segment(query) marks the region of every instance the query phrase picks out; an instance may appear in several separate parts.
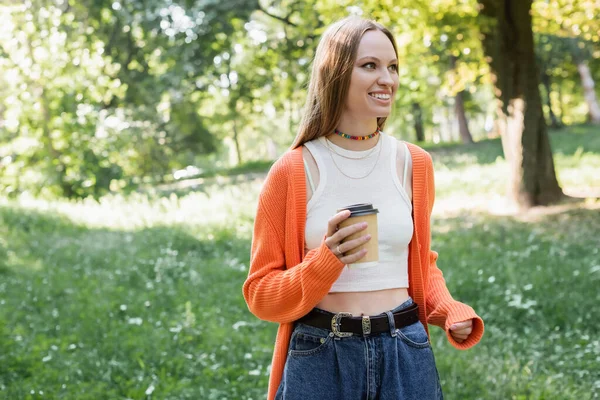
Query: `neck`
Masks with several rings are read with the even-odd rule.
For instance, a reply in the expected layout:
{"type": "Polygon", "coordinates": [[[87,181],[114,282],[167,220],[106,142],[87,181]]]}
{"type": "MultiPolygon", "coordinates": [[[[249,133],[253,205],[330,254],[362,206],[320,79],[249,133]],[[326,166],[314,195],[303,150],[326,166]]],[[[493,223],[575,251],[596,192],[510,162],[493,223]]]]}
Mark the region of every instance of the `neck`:
{"type": "MultiPolygon", "coordinates": [[[[377,120],[375,119],[361,120],[347,117],[343,117],[337,127],[338,130],[346,134],[353,136],[365,136],[373,133],[377,128],[377,120]]],[[[331,134],[327,136],[327,139],[338,146],[348,150],[354,150],[356,151],[367,150],[375,146],[379,139],[379,135],[367,140],[355,140],[344,138],[332,132],[331,134]]]]}

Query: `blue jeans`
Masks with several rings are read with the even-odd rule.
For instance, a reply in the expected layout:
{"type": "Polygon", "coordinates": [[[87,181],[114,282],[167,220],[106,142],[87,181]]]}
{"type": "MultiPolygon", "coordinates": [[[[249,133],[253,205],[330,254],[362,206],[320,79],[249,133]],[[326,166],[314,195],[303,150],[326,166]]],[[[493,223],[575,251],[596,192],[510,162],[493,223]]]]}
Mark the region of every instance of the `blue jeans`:
{"type": "MultiPolygon", "coordinates": [[[[355,335],[343,338],[337,337],[329,330],[297,323],[292,334],[287,358],[281,383],[276,394],[276,400],[410,400],[438,400],[443,398],[433,353],[427,334],[421,322],[398,329],[392,326],[389,332],[364,337],[355,335]]],[[[413,301],[409,299],[391,312],[399,311],[411,305],[413,301]]]]}

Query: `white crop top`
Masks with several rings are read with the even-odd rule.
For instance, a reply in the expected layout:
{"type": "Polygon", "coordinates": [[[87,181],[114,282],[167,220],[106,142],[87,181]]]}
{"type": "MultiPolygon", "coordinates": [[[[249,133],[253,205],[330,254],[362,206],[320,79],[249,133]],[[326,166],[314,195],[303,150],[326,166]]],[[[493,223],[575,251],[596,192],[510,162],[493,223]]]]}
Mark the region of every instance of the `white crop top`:
{"type": "MultiPolygon", "coordinates": [[[[319,247],[327,230],[327,222],[339,209],[352,204],[363,203],[372,203],[374,208],[378,209],[379,262],[374,266],[363,268],[351,268],[345,266],[340,276],[330,289],[330,293],[335,292],[373,291],[394,288],[408,288],[408,246],[413,235],[412,204],[404,188],[406,180],[406,166],[410,154],[405,143],[402,150],[406,153],[403,182],[399,181],[396,165],[397,140],[381,132],[378,145],[368,151],[350,151],[337,146],[323,137],[304,143],[316,162],[319,172],[319,182],[307,206],[305,233],[305,240],[307,251],[319,247]],[[355,177],[362,177],[373,168],[373,171],[363,179],[351,179],[343,174],[355,177]]],[[[310,185],[314,186],[310,175],[307,170],[310,185]]]]}

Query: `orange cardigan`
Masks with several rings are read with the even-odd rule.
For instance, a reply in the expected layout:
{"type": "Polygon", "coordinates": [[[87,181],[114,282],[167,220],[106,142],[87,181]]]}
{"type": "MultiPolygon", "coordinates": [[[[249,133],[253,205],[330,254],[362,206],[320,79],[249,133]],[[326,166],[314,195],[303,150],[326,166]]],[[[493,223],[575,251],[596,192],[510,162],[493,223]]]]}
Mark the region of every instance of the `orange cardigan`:
{"type": "MultiPolygon", "coordinates": [[[[326,295],[340,274],[344,266],[323,242],[320,247],[305,253],[306,184],[301,147],[287,152],[272,166],[260,194],[254,228],[249,274],[243,286],[243,294],[251,312],[261,319],[279,323],[272,362],[268,394],[268,400],[273,400],[281,380],[294,321],[308,313],[326,295]]],[[[430,249],[430,217],[434,201],[434,176],[433,165],[430,155],[416,145],[408,144],[413,162],[413,206],[414,234],[409,246],[409,294],[419,306],[419,318],[427,330],[427,323],[439,326],[444,329],[451,344],[458,349],[467,349],[478,343],[483,334],[484,323],[471,307],[453,299],[448,291],[442,273],[436,265],[438,254],[430,249]],[[456,342],[449,333],[449,328],[453,323],[473,319],[473,332],[463,343],[456,342]]]]}

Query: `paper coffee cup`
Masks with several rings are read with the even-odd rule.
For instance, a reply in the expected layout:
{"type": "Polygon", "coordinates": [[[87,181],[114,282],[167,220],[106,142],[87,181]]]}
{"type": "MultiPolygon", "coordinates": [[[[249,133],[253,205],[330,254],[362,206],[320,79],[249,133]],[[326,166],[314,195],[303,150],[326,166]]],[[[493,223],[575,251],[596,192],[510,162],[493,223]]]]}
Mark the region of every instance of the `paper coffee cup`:
{"type": "Polygon", "coordinates": [[[336,211],[340,212],[348,209],[351,213],[350,217],[340,223],[337,227],[340,229],[353,224],[364,222],[368,222],[368,227],[364,230],[358,232],[345,238],[342,243],[370,234],[371,238],[368,242],[343,254],[346,255],[351,255],[363,249],[367,249],[367,254],[358,263],[348,264],[348,268],[363,268],[376,266],[379,260],[378,243],[378,230],[377,215],[379,211],[369,203],[349,205],[336,211]]]}

